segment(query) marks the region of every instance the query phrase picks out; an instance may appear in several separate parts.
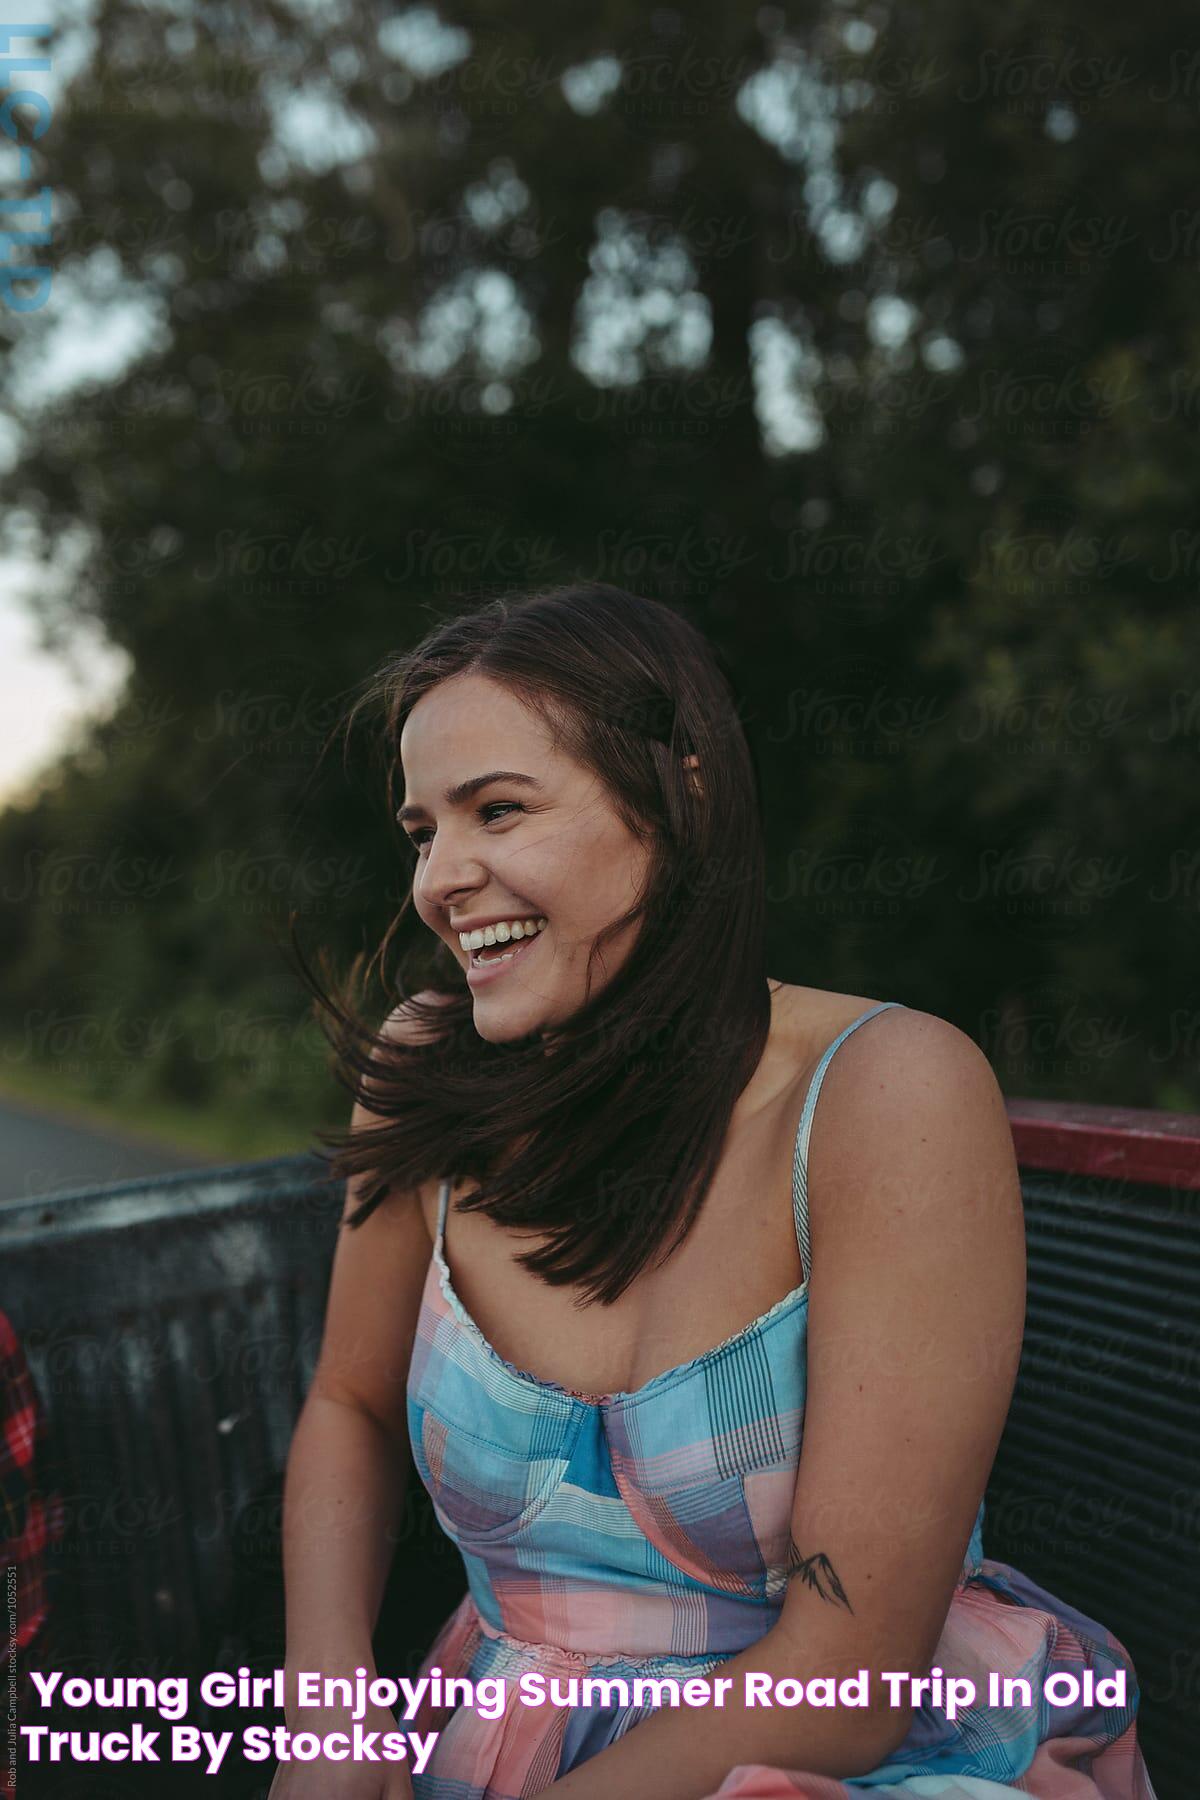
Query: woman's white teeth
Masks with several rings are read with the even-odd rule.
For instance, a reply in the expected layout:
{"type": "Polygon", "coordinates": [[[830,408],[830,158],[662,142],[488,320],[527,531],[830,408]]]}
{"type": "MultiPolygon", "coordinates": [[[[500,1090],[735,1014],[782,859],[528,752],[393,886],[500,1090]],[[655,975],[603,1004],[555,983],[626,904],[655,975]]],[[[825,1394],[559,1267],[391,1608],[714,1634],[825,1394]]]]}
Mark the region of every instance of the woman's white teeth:
{"type": "Polygon", "coordinates": [[[544,916],[522,920],[504,921],[468,932],[459,932],[460,944],[465,952],[537,935],[546,927],[548,921],[544,916]]]}

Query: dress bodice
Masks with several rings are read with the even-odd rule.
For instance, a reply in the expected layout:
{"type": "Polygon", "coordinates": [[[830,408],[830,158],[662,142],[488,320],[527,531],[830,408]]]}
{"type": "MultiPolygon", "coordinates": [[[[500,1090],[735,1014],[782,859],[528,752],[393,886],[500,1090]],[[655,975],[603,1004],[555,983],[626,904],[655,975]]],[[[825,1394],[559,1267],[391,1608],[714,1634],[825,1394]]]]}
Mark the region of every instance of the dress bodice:
{"type": "MultiPolygon", "coordinates": [[[[804,1280],[765,1313],[709,1350],[650,1379],[636,1390],[587,1396],[519,1369],[496,1353],[455,1294],[443,1246],[450,1183],[441,1184],[437,1232],[409,1368],[407,1406],[413,1456],[442,1526],[463,1554],[472,1601],[485,1628],[512,1639],[561,1648],[568,1655],[722,1660],[757,1642],[780,1611],[787,1590],[792,1506],[803,1435],[810,1261],[806,1153],[817,1094],[832,1055],[852,1031],[897,1002],[883,1002],[859,1016],[826,1048],[810,1083],[796,1136],[793,1166],[793,1211],[804,1280]]],[[[963,1563],[960,1585],[977,1572],[983,1557],[981,1503],[963,1563]]]]}

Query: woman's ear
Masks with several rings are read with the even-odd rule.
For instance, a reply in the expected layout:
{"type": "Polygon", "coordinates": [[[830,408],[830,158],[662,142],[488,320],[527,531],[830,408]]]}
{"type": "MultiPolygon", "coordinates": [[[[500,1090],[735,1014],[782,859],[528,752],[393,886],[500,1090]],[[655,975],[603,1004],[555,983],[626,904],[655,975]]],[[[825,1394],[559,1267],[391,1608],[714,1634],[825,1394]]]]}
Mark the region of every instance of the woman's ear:
{"type": "Polygon", "coordinates": [[[699,759],[696,753],[688,753],[682,759],[685,767],[691,772],[689,784],[693,793],[699,797],[703,797],[704,791],[702,780],[697,772],[699,768],[699,759]]]}

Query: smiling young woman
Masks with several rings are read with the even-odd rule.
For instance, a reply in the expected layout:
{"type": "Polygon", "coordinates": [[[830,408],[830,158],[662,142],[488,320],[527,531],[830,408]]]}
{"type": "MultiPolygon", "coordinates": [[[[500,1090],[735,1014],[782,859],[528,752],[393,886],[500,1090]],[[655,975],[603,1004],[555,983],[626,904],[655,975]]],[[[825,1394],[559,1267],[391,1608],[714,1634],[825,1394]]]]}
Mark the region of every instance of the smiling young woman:
{"type": "MultiPolygon", "coordinates": [[[[370,693],[385,701],[396,813],[412,847],[412,891],[386,939],[433,946],[429,971],[377,1030],[322,991],[356,1109],[332,1163],[348,1185],[321,1355],[289,1461],[285,1510],[289,1666],[372,1665],[371,1640],[410,1460],[463,1557],[469,1591],[428,1648],[420,1674],[508,1681],[515,1697],[502,1718],[427,1704],[406,1725],[440,1732],[427,1768],[346,1792],[479,1800],[526,1796],[847,1800],[859,1784],[882,1796],[1054,1800],[1155,1800],[1136,1738],[1137,1684],[1127,1653],[1105,1628],[982,1551],[983,1496],[1012,1395],[1025,1315],[1021,1193],[1002,1095],[980,1049],[949,1023],[899,1003],[769,981],[765,965],[765,870],[757,773],[729,678],[710,644],[671,609],[603,584],[582,584],[492,605],[446,624],[380,673],[370,693]],[[725,1705],[697,1710],[620,1702],[621,1680],[729,1681],[725,1705]],[[523,1677],[611,1677],[612,1698],[577,1706],[522,1705],[523,1677]],[[769,1691],[811,1693],[856,1680],[855,1706],[755,1706],[750,1675],[769,1691]],[[1108,1680],[1112,1704],[1046,1702],[1053,1675],[1108,1680]],[[1030,1680],[1031,1707],[989,1705],[990,1678],[1030,1680]],[[968,1685],[978,1702],[948,1711],[935,1698],[968,1685]]],[[[273,1797],[324,1793],[320,1769],[280,1772],[273,1797]]]]}

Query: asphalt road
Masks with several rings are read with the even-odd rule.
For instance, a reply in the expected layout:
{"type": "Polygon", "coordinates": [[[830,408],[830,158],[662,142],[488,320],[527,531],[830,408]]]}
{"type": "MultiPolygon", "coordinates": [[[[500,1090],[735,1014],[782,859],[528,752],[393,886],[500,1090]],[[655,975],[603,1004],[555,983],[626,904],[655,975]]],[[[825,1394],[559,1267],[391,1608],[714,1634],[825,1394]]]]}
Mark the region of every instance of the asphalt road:
{"type": "Polygon", "coordinates": [[[195,1152],[179,1152],[97,1126],[4,1098],[0,1103],[0,1200],[40,1197],[53,1192],[212,1164],[218,1159],[195,1152]]]}

